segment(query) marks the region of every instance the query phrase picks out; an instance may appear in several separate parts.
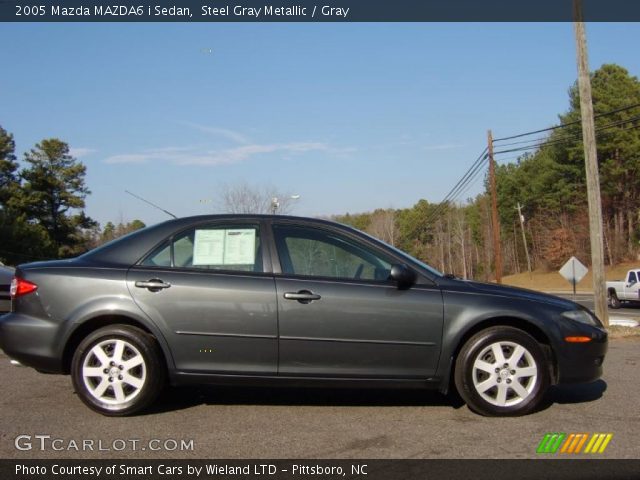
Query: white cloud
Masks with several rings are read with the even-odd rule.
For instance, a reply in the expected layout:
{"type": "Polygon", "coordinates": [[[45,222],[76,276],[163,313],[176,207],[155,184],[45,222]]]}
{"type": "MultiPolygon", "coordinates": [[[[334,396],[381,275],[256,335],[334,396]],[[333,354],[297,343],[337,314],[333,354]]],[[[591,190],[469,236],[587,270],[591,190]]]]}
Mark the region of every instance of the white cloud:
{"type": "MultiPolygon", "coordinates": [[[[174,147],[150,149],[137,153],[128,153],[116,155],[106,158],[105,162],[110,164],[141,163],[152,161],[160,161],[177,165],[193,165],[212,166],[226,164],[239,163],[247,160],[254,156],[271,153],[294,154],[299,154],[314,151],[341,152],[341,150],[332,149],[328,145],[318,142],[294,142],[281,144],[254,144],[225,149],[204,151],[195,147],[174,147]]],[[[349,148],[343,151],[350,151],[349,148]]]]}
{"type": "Polygon", "coordinates": [[[226,138],[236,143],[243,144],[248,144],[249,142],[248,138],[242,134],[238,132],[233,130],[203,125],[195,123],[189,122],[182,122],[182,124],[203,132],[208,133],[226,138]]]}
{"type": "Polygon", "coordinates": [[[69,154],[74,157],[77,158],[81,158],[93,153],[97,151],[95,149],[87,148],[83,148],[79,147],[75,148],[71,147],[69,150],[69,154]]]}

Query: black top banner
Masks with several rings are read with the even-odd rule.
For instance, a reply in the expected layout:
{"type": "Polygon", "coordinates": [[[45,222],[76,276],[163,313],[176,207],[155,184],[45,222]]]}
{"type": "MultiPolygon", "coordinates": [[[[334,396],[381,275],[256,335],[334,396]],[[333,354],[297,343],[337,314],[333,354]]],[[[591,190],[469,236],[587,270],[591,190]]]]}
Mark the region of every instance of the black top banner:
{"type": "MultiPolygon", "coordinates": [[[[574,0],[301,0],[198,0],[152,1],[134,0],[127,2],[120,1],[64,0],[45,1],[39,0],[0,0],[0,21],[5,22],[568,22],[574,20],[574,0]]],[[[581,0],[584,22],[629,22],[640,21],[640,0],[581,0]]]]}

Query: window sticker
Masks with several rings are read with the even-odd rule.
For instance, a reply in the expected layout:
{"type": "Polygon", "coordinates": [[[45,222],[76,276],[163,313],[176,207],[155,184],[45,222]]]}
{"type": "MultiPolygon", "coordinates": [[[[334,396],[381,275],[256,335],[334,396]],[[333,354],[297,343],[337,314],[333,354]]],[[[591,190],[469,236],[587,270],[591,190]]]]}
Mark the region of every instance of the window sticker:
{"type": "Polygon", "coordinates": [[[225,230],[196,230],[195,234],[193,252],[193,265],[218,265],[223,264],[224,256],[224,252],[225,230]]]}
{"type": "Polygon", "coordinates": [[[225,231],[224,265],[247,265],[255,263],[256,229],[230,229],[225,231]]]}
{"type": "Polygon", "coordinates": [[[207,230],[196,230],[195,234],[193,252],[193,265],[250,265],[255,263],[256,230],[252,228],[250,229],[229,229],[207,230]]]}

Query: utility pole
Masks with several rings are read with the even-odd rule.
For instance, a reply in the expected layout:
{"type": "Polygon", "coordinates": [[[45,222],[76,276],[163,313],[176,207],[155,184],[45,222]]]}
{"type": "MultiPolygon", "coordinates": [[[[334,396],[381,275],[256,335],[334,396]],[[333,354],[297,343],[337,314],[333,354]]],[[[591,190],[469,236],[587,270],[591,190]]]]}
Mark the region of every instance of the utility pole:
{"type": "Polygon", "coordinates": [[[587,186],[590,232],[591,258],[592,264],[595,313],[605,326],[609,326],[605,282],[602,213],[594,118],[587,52],[585,29],[583,20],[581,0],[574,0],[574,28],[576,40],[578,74],[583,138],[587,186]]]}
{"type": "Polygon", "coordinates": [[[498,214],[497,203],[496,181],[495,176],[495,161],[494,156],[492,132],[489,129],[488,134],[489,175],[492,205],[492,227],[493,237],[495,273],[495,279],[498,284],[502,283],[502,257],[500,239],[500,226],[498,214]]]}
{"type": "Polygon", "coordinates": [[[527,261],[528,271],[530,274],[532,270],[531,267],[530,255],[529,257],[528,247],[526,239],[524,224],[524,216],[522,215],[520,202],[519,201],[517,207],[519,219],[521,227],[523,244],[524,246],[527,261]]]}

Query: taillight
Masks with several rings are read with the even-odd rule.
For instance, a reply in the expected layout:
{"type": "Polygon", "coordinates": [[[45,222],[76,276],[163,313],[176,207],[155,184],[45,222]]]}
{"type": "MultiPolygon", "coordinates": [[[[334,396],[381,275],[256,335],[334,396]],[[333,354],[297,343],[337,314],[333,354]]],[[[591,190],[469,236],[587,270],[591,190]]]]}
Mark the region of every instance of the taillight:
{"type": "Polygon", "coordinates": [[[16,298],[25,295],[29,294],[37,290],[37,285],[31,282],[25,280],[19,277],[13,277],[10,288],[10,294],[12,298],[16,298]]]}

